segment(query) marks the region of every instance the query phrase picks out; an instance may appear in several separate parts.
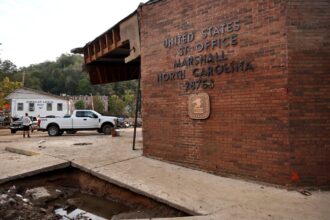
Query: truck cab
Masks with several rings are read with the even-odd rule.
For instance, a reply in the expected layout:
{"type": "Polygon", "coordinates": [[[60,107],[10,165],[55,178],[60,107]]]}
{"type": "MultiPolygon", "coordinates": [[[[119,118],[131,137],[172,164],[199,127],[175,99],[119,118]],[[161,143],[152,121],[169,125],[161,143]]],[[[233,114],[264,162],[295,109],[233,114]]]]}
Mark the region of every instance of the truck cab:
{"type": "Polygon", "coordinates": [[[49,136],[56,136],[61,135],[65,131],[68,133],[74,133],[80,130],[96,130],[100,133],[109,134],[111,133],[111,129],[115,128],[117,124],[117,118],[109,116],[104,116],[95,111],[91,110],[75,110],[70,117],[67,116],[63,118],[44,118],[40,119],[40,130],[44,131],[48,131],[49,136]]]}

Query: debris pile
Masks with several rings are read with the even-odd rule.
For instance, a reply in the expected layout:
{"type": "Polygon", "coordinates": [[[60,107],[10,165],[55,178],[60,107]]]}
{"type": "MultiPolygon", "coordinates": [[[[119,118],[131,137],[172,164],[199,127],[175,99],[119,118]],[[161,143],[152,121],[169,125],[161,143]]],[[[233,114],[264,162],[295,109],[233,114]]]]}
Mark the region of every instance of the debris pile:
{"type": "Polygon", "coordinates": [[[55,208],[52,206],[49,207],[46,203],[47,200],[54,198],[48,193],[46,197],[46,189],[42,189],[41,191],[36,191],[31,194],[27,193],[28,189],[24,192],[19,188],[13,186],[8,189],[0,189],[0,213],[1,219],[5,220],[20,219],[37,219],[56,220],[62,218],[55,214],[53,210],[55,208]]]}

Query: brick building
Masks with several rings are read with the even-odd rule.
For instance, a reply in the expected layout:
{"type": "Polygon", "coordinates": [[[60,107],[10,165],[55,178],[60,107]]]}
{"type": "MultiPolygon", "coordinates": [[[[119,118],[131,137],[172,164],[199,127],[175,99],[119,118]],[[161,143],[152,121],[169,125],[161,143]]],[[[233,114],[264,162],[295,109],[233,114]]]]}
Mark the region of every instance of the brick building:
{"type": "Polygon", "coordinates": [[[141,77],[144,155],[221,175],[228,175],[283,185],[330,186],[330,51],[330,2],[325,0],[309,1],[305,0],[287,1],[268,0],[264,1],[186,0],[154,0],[139,6],[137,10],[91,42],[72,51],[84,54],[87,69],[94,84],[132,79],[141,77]]]}

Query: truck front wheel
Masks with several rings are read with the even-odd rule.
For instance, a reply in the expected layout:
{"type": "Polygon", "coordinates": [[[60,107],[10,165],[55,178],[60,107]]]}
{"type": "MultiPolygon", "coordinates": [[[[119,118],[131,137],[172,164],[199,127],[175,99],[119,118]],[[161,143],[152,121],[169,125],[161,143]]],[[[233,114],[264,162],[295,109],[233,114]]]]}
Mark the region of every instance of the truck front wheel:
{"type": "Polygon", "coordinates": [[[58,126],[54,125],[51,125],[48,129],[48,135],[51,136],[58,136],[59,132],[59,130],[58,126]]]}
{"type": "Polygon", "coordinates": [[[102,130],[105,135],[110,135],[111,133],[112,126],[108,124],[107,124],[103,126],[102,130]]]}

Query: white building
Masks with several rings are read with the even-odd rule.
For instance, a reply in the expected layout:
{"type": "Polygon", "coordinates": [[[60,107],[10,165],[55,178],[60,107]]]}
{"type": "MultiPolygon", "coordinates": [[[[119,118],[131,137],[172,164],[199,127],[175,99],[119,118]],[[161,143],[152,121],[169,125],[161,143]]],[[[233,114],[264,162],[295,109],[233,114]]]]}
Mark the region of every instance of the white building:
{"type": "Polygon", "coordinates": [[[14,91],[5,98],[10,101],[11,115],[14,118],[18,118],[25,115],[26,112],[31,116],[37,117],[56,116],[62,117],[65,115],[70,113],[71,102],[67,98],[40,91],[27,88],[19,88],[14,91]]]}

